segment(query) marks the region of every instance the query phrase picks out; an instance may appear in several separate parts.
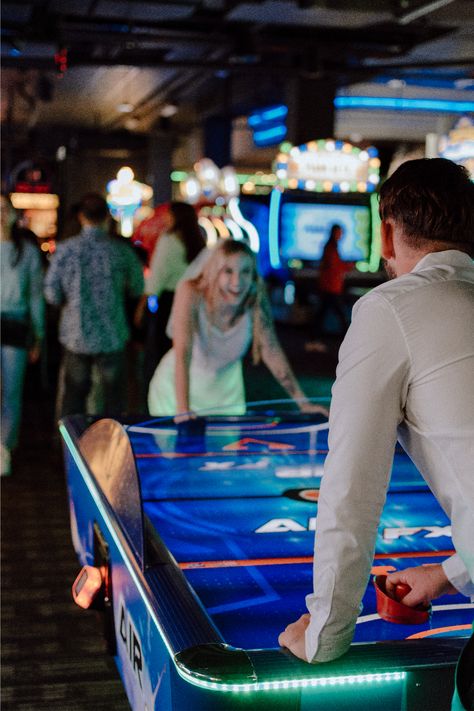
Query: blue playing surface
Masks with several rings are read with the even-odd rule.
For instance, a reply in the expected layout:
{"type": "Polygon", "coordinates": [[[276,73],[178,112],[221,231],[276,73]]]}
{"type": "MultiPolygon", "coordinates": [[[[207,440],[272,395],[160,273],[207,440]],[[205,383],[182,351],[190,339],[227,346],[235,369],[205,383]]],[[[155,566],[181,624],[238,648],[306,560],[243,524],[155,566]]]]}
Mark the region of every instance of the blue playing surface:
{"type": "MultiPolygon", "coordinates": [[[[327,452],[327,427],[274,422],[241,424],[223,422],[207,426],[205,437],[182,441],[173,426],[134,426],[127,428],[138,468],[146,514],[178,563],[183,567],[186,577],[227,642],[238,647],[276,647],[279,632],[305,610],[305,595],[312,590],[312,556],[317,495],[327,452]]],[[[397,449],[388,496],[379,527],[374,565],[400,568],[441,561],[446,555],[435,553],[452,550],[449,522],[414,466],[401,449],[397,449]]],[[[468,634],[467,627],[472,620],[474,608],[462,595],[447,596],[436,601],[431,619],[426,625],[406,626],[382,621],[376,613],[374,588],[370,582],[363,600],[363,609],[356,628],[354,642],[402,639],[414,634],[468,634]]]]}

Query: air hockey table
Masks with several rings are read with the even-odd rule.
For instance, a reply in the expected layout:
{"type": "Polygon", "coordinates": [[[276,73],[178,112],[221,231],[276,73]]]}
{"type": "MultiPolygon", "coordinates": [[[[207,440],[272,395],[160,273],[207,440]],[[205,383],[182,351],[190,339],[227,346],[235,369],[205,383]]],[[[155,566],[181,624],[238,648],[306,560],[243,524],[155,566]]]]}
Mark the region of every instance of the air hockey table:
{"type": "MultiPolygon", "coordinates": [[[[352,646],[346,655],[333,662],[311,666],[278,647],[278,632],[305,611],[305,595],[312,590],[312,553],[318,494],[327,450],[327,422],[320,417],[288,413],[267,412],[242,417],[201,419],[199,432],[179,427],[169,420],[123,421],[72,416],[61,421],[68,483],[72,539],[80,564],[101,570],[101,615],[109,652],[113,654],[132,708],[188,711],[251,709],[293,710],[381,708],[402,711],[449,708],[455,664],[471,630],[474,607],[462,594],[436,599],[429,622],[421,625],[401,625],[383,621],[377,613],[372,580],[367,587],[352,646]]],[[[404,451],[397,449],[387,499],[379,527],[372,576],[412,565],[439,562],[452,552],[449,522],[404,451]]]]}

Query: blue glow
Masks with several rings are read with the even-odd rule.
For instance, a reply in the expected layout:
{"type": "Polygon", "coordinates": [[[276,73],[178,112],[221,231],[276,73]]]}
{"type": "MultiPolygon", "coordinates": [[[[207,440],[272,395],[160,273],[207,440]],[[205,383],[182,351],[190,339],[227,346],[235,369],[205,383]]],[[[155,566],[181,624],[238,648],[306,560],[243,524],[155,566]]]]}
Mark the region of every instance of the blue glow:
{"type": "Polygon", "coordinates": [[[256,128],[269,122],[280,121],[284,120],[288,113],[288,107],[284,105],[280,105],[252,113],[248,118],[248,125],[253,128],[256,128]]]}
{"type": "Polygon", "coordinates": [[[282,194],[280,190],[274,189],[271,193],[270,201],[269,224],[269,253],[270,263],[273,269],[279,269],[281,266],[279,251],[279,221],[280,205],[282,194]]]}
{"type": "Polygon", "coordinates": [[[258,131],[255,131],[253,135],[254,143],[257,145],[266,145],[274,143],[277,143],[286,136],[287,132],[287,127],[283,124],[279,124],[272,127],[258,131]]]}
{"type": "MultiPolygon", "coordinates": [[[[424,73],[413,73],[411,76],[403,75],[403,80],[401,77],[384,75],[372,79],[373,82],[379,84],[387,84],[392,81],[401,80],[406,85],[412,86],[436,88],[459,89],[458,83],[464,79],[460,79],[459,73],[445,73],[441,76],[431,75],[424,73]]],[[[469,84],[470,78],[466,72],[465,76],[466,86],[462,86],[464,90],[474,90],[474,83],[469,84]]]]}
{"type": "Polygon", "coordinates": [[[149,295],[147,301],[148,311],[151,313],[156,313],[158,310],[158,297],[155,295],[149,295]]]}
{"type": "Polygon", "coordinates": [[[395,110],[409,110],[466,113],[474,111],[474,102],[470,101],[455,101],[439,99],[425,99],[392,97],[340,96],[334,100],[335,107],[339,109],[346,108],[355,108],[360,109],[369,108],[373,108],[395,110]]]}

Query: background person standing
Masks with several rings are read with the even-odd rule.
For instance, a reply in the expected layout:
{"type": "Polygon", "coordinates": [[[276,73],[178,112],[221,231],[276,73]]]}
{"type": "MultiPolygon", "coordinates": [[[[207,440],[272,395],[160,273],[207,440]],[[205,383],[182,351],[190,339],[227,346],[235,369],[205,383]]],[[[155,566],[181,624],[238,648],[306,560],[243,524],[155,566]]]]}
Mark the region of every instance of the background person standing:
{"type": "MultiPolygon", "coordinates": [[[[315,315],[316,334],[318,338],[324,335],[324,324],[326,316],[331,313],[336,317],[339,323],[341,335],[345,335],[349,324],[349,319],[346,312],[347,308],[344,299],[344,283],[346,274],[354,268],[354,262],[343,261],[339,253],[338,244],[344,233],[341,224],[334,223],[331,227],[329,237],[324,249],[320,269],[318,283],[318,291],[319,305],[315,315]]],[[[313,351],[325,350],[318,341],[317,341],[306,343],[306,350],[313,351]]]]}
{"type": "Polygon", "coordinates": [[[43,274],[39,250],[31,241],[30,232],[18,226],[15,221],[16,215],[8,196],[1,195],[1,232],[0,241],[1,277],[1,393],[1,475],[9,475],[11,471],[11,453],[17,445],[21,415],[24,380],[28,361],[34,363],[39,359],[44,335],[44,301],[42,293],[43,274]]]}
{"type": "Polygon", "coordinates": [[[156,312],[147,314],[144,362],[144,377],[146,390],[160,360],[171,347],[172,343],[166,332],[176,287],[189,265],[207,244],[199,226],[195,208],[183,202],[174,201],[170,203],[168,210],[162,221],[165,231],[158,240],[152,255],[149,272],[145,285],[145,293],[138,305],[135,318],[135,325],[140,325],[144,317],[148,296],[156,296],[158,302],[156,312]]]}
{"type": "Polygon", "coordinates": [[[57,404],[58,417],[70,414],[87,412],[87,399],[92,383],[92,370],[95,369],[103,398],[103,412],[119,414],[126,405],[126,386],[125,349],[130,333],[126,310],[127,298],[139,298],[143,292],[143,278],[141,262],[127,244],[107,234],[108,209],[105,199],[98,194],[89,193],[82,198],[78,216],[82,228],[80,234],[59,244],[51,260],[45,279],[45,295],[48,303],[61,307],[59,338],[64,350],[60,371],[57,404]]]}

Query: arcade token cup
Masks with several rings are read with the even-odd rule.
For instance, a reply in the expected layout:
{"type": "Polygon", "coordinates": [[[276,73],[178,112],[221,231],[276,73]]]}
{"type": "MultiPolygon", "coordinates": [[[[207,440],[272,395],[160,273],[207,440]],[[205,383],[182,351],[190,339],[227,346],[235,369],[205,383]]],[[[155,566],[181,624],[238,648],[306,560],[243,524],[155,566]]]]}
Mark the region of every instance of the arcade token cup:
{"type": "Polygon", "coordinates": [[[386,591],[386,575],[379,575],[374,577],[373,581],[376,593],[376,597],[377,611],[381,618],[386,621],[398,624],[422,624],[429,621],[431,613],[431,604],[427,607],[420,605],[414,607],[410,607],[395,599],[389,596],[386,591]]]}

